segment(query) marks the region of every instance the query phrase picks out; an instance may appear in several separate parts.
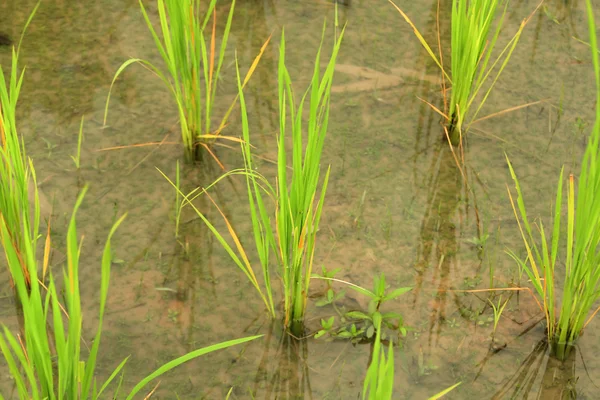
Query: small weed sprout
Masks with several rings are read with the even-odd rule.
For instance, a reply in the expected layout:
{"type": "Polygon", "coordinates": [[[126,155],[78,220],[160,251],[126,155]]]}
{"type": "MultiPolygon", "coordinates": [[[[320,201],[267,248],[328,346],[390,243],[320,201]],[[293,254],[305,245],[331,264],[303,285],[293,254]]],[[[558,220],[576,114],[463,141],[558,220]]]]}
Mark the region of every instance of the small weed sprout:
{"type": "Polygon", "coordinates": [[[84,118],[82,115],[78,137],[78,140],[77,151],[75,156],[72,155],[71,158],[73,161],[75,165],[78,170],[80,169],[81,153],[81,149],[83,138],[83,130],[84,118]]]}
{"type": "Polygon", "coordinates": [[[510,298],[506,299],[503,303],[502,300],[502,296],[500,296],[497,304],[496,304],[489,299],[488,300],[488,301],[492,308],[494,313],[493,328],[492,335],[491,333],[492,341],[495,337],[495,336],[499,321],[504,310],[508,303],[510,299],[510,298]]]}

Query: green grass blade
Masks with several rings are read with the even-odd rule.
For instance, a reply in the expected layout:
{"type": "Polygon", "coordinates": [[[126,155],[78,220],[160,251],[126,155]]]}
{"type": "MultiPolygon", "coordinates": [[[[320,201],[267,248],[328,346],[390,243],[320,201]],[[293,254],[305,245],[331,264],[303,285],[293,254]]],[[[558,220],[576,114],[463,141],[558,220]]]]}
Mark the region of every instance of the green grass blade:
{"type": "Polygon", "coordinates": [[[167,363],[156,370],[141,381],[132,389],[126,399],[129,400],[133,399],[135,395],[153,380],[174,368],[186,362],[203,355],[219,350],[254,340],[263,336],[259,335],[257,336],[252,336],[244,338],[232,340],[208,346],[191,352],[167,363]]]}
{"type": "Polygon", "coordinates": [[[448,82],[452,83],[452,79],[450,77],[446,72],[435,54],[427,42],[412,21],[392,0],[388,0],[396,9],[402,16],[409,25],[410,25],[419,41],[425,49],[431,58],[437,65],[440,69],[440,70],[444,75],[448,82]]]}
{"type": "MultiPolygon", "coordinates": [[[[101,280],[100,297],[99,320],[97,330],[87,362],[81,387],[81,392],[87,397],[93,382],[97,356],[99,349],[103,324],[103,319],[107,300],[110,281],[110,272],[112,260],[111,240],[120,225],[126,217],[126,213],[113,224],[106,240],[103,252],[101,264],[101,280]]],[[[122,362],[121,368],[125,361],[122,362]]]]}
{"type": "Polygon", "coordinates": [[[437,400],[443,398],[443,396],[444,396],[453,390],[461,384],[463,382],[459,382],[454,385],[448,388],[429,398],[429,400],[437,400]]]}
{"type": "MultiPolygon", "coordinates": [[[[102,386],[95,396],[92,397],[95,399],[99,399],[101,395],[108,386],[114,379],[124,367],[129,358],[130,357],[127,357],[118,365],[116,369],[115,368],[109,377],[102,386]]],[[[119,394],[118,393],[119,391],[118,387],[115,393],[119,394]]],[[[119,384],[119,388],[120,386],[122,384],[119,384]]],[[[95,386],[95,381],[94,384],[95,386]]]]}

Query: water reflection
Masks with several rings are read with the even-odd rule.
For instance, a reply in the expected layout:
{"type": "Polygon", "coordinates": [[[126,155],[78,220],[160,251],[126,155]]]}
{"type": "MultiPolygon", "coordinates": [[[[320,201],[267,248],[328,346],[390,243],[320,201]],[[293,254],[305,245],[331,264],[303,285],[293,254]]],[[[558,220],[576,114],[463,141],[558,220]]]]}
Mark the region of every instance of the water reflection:
{"type": "MultiPolygon", "coordinates": [[[[196,300],[199,283],[207,281],[212,298],[216,298],[218,293],[213,254],[215,248],[214,243],[214,236],[205,224],[191,207],[187,206],[183,208],[180,219],[178,231],[174,223],[166,229],[171,231],[166,234],[172,238],[173,248],[162,286],[166,288],[170,288],[174,295],[169,305],[170,318],[177,321],[183,336],[183,341],[190,346],[187,350],[194,350],[190,344],[194,343],[194,323],[196,300]]],[[[202,169],[195,165],[182,164],[180,184],[182,192],[186,194],[197,188],[207,187],[223,173],[215,162],[204,162],[202,169]]],[[[224,179],[218,184],[210,188],[210,195],[233,226],[235,227],[235,218],[228,205],[232,201],[241,201],[233,183],[230,179],[224,179]]],[[[200,194],[193,202],[196,208],[204,213],[210,221],[216,219],[214,207],[206,194],[200,194]]],[[[173,199],[175,199],[175,192],[173,188],[173,199]]]]}
{"type": "Polygon", "coordinates": [[[576,385],[578,379],[576,371],[576,363],[577,349],[573,348],[566,361],[562,362],[549,355],[549,347],[546,337],[537,343],[529,355],[525,358],[516,371],[502,387],[493,395],[492,400],[509,399],[529,399],[531,393],[537,393],[536,399],[567,400],[578,398],[577,394],[576,385]]]}
{"type": "Polygon", "coordinates": [[[566,23],[568,26],[569,32],[571,36],[579,37],[576,27],[574,16],[574,11],[578,10],[579,0],[555,0],[551,5],[545,5],[549,8],[544,10],[548,14],[548,9],[551,10],[553,5],[553,12],[556,20],[560,23],[566,23]]]}
{"type": "MultiPolygon", "coordinates": [[[[75,3],[67,1],[42,2],[42,3],[24,39],[22,53],[22,64],[29,66],[23,96],[32,99],[47,112],[53,114],[49,118],[58,128],[79,120],[81,115],[91,113],[98,107],[98,81],[109,86],[114,73],[113,58],[118,57],[122,62],[126,57],[126,52],[122,47],[122,41],[119,35],[123,25],[127,25],[131,15],[139,12],[137,2],[124,2],[112,7],[108,13],[104,3],[96,1],[84,1],[75,3]],[[90,29],[90,20],[94,21],[94,29],[90,29]]],[[[11,23],[2,25],[14,28],[9,33],[14,40],[18,39],[24,23],[37,1],[14,2],[8,1],[0,4],[0,15],[6,16],[11,23]]],[[[131,102],[131,93],[124,91],[116,95],[127,104],[131,102]]]]}
{"type": "MultiPolygon", "coordinates": [[[[277,38],[280,34],[277,18],[276,5],[274,0],[249,0],[237,5],[236,23],[232,27],[231,32],[236,38],[235,48],[240,60],[253,60],[259,53],[262,46],[272,33],[277,38]],[[269,24],[269,20],[275,19],[274,23],[269,24]]],[[[252,117],[251,123],[257,124],[256,132],[267,133],[272,132],[278,125],[277,90],[276,86],[277,66],[277,44],[271,41],[264,53],[245,91],[248,112],[252,117]]],[[[267,142],[268,135],[261,135],[262,142],[259,146],[264,149],[272,147],[267,142]]],[[[239,65],[245,70],[249,65],[239,65]]]]}
{"type": "Polygon", "coordinates": [[[456,266],[456,255],[460,248],[456,223],[457,214],[462,213],[460,205],[463,197],[463,181],[460,173],[448,144],[439,141],[434,151],[430,166],[426,185],[427,189],[426,208],[422,219],[417,247],[417,257],[415,268],[417,273],[414,294],[413,305],[417,302],[423,287],[435,287],[436,294],[430,308],[429,329],[429,343],[431,345],[432,336],[439,336],[442,328],[442,324],[446,317],[446,305],[449,295],[458,300],[456,296],[448,292],[451,287],[450,275],[456,266]]]}
{"type": "MultiPolygon", "coordinates": [[[[213,255],[215,238],[206,225],[190,207],[185,207],[186,213],[183,217],[178,239],[179,253],[178,261],[179,265],[177,279],[178,292],[182,298],[186,298],[186,293],[195,293],[194,287],[189,286],[204,276],[209,275],[210,288],[212,296],[217,296],[215,270],[213,255]]],[[[229,206],[233,202],[239,204],[245,200],[235,185],[230,176],[210,188],[210,195],[217,204],[229,222],[235,227],[235,217],[229,206]]],[[[215,163],[206,161],[200,169],[196,166],[185,166],[183,179],[184,185],[183,192],[188,193],[197,188],[207,187],[217,180],[223,172],[215,163]]],[[[194,202],[197,208],[206,214],[209,220],[215,221],[218,217],[214,207],[206,195],[200,195],[194,202]]],[[[191,299],[191,303],[195,302],[191,299]]]]}
{"type": "Polygon", "coordinates": [[[255,376],[251,392],[252,399],[271,399],[294,400],[307,398],[313,399],[310,381],[310,371],[308,365],[308,341],[296,339],[284,332],[282,324],[278,321],[271,321],[265,335],[263,350],[255,376]]]}
{"type": "MultiPolygon", "coordinates": [[[[429,11],[429,15],[425,29],[421,30],[424,38],[438,57],[440,57],[439,49],[441,49],[441,61],[446,70],[449,70],[450,62],[450,49],[451,27],[450,18],[452,7],[452,0],[441,0],[433,3],[429,11]]],[[[417,162],[418,156],[427,151],[437,142],[444,139],[441,123],[445,122],[439,114],[428,104],[420,102],[418,115],[419,115],[416,139],[415,177],[417,172],[417,162]]],[[[430,80],[423,79],[418,81],[418,85],[414,88],[414,95],[418,98],[426,100],[440,110],[445,110],[443,89],[439,84],[435,84],[430,80]]],[[[413,69],[417,71],[423,71],[424,76],[442,76],[440,68],[424,49],[420,49],[420,57],[416,57],[413,69]]]]}

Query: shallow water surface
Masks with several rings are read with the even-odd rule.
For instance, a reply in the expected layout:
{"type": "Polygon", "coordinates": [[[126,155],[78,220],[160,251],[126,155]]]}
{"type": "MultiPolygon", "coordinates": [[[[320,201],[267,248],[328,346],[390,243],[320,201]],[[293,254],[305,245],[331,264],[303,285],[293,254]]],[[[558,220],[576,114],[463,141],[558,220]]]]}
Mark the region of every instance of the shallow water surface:
{"type": "MultiPolygon", "coordinates": [[[[441,107],[438,71],[399,14],[386,1],[356,0],[338,10],[339,19],[348,25],[338,62],[324,162],[331,165],[331,176],[318,239],[317,268],[339,269],[338,278],[371,288],[374,276],[383,273],[391,287],[413,286],[413,290],[387,305],[386,311],[400,312],[410,330],[396,356],[395,399],[423,399],[461,380],[463,384],[447,398],[594,399],[600,379],[598,320],[591,323],[567,362],[559,365],[549,357],[539,310],[528,292],[504,292],[503,299],[510,297],[492,344],[492,311],[487,299],[498,293],[466,290],[528,285],[505,250],[509,248],[522,255],[522,244],[506,191],[512,186],[504,153],[509,156],[522,182],[529,214],[548,218],[560,167],[576,173],[594,117],[593,76],[589,48],[572,37],[588,38],[584,0],[551,0],[531,19],[511,60],[482,112],[482,116],[534,101],[531,106],[478,122],[468,134],[463,172],[456,167],[455,155],[443,140],[439,115],[419,98],[441,107]]],[[[158,79],[140,67],[132,67],[115,85],[106,127],[103,123],[104,104],[114,72],[127,57],[144,57],[162,66],[136,0],[43,1],[23,43],[21,61],[27,68],[19,110],[20,130],[36,166],[40,188],[49,204],[56,247],[64,247],[66,226],[77,193],[86,182],[91,186],[78,218],[78,229],[84,236],[81,277],[85,311],[85,340],[89,343],[96,327],[101,249],[112,222],[125,211],[129,214],[114,243],[115,259],[101,349],[99,376],[102,380],[129,354],[124,384],[127,389],[163,363],[195,348],[251,334],[265,334],[263,339],[203,357],[163,376],[154,398],[222,399],[233,386],[232,399],[357,399],[370,357],[371,345],[309,338],[299,342],[282,333],[279,321],[270,322],[254,290],[200,220],[190,213],[183,216],[179,244],[174,236],[173,203],[176,195],[157,168],[172,178],[182,154],[175,105],[158,79]],[[76,170],[70,156],[75,154],[80,117],[85,117],[81,170],[76,170]],[[117,146],[163,142],[150,146],[105,150],[117,146]]],[[[329,1],[238,0],[214,118],[223,114],[235,96],[234,47],[245,71],[270,33],[274,36],[246,91],[253,144],[264,160],[276,159],[278,116],[276,76],[280,30],[285,27],[288,64],[298,95],[308,83],[324,17],[331,26],[335,9],[329,1]]],[[[252,241],[244,182],[240,178],[222,181],[213,194],[249,247],[252,241]]],[[[436,39],[438,0],[398,1],[430,42],[436,39]]],[[[0,30],[16,39],[35,0],[10,0],[0,3],[0,30]]],[[[182,165],[181,178],[185,191],[211,182],[223,172],[207,158],[201,166],[182,165]]],[[[500,40],[503,44],[538,4],[532,0],[512,0],[500,40]]],[[[306,329],[313,333],[334,309],[316,307],[315,300],[326,288],[317,280],[311,292],[306,329]]],[[[16,328],[15,310],[5,269],[0,270],[0,319],[16,328]]],[[[214,149],[227,169],[244,165],[237,147],[224,142],[214,149]]],[[[441,46],[449,46],[449,0],[439,1],[441,46]]],[[[368,300],[349,292],[341,304],[351,309],[365,309],[368,300]]],[[[206,197],[196,203],[220,228],[224,225],[206,197]]],[[[0,391],[10,399],[12,386],[4,364],[0,364],[0,391]]],[[[241,135],[237,110],[226,129],[229,136],[241,135]]],[[[276,174],[273,164],[260,160],[259,169],[269,178],[276,174]]],[[[10,58],[9,48],[0,46],[0,62],[4,67],[10,58]]],[[[217,12],[223,19],[230,5],[220,1],[217,12]]],[[[156,18],[156,2],[145,1],[151,15],[156,18]]],[[[55,274],[64,261],[55,253],[55,274]]]]}

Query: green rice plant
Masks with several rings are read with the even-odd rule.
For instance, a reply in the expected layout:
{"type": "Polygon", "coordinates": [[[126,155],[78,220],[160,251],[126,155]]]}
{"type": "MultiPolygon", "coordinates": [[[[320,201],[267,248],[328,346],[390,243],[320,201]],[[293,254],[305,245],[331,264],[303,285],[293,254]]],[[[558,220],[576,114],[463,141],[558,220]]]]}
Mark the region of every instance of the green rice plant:
{"type": "MultiPolygon", "coordinates": [[[[330,96],[336,60],[344,33],[343,29],[335,41],[332,54],[322,77],[320,70],[320,60],[321,44],[316,56],[311,84],[304,94],[297,108],[294,107],[294,95],[291,79],[285,63],[285,37],[282,31],[278,69],[280,130],[278,142],[278,167],[276,201],[277,208],[275,220],[276,228],[271,238],[276,235],[281,277],[283,281],[285,318],[285,326],[303,323],[309,284],[312,273],[317,234],[329,177],[330,166],[320,184],[321,156],[328,127],[330,96]],[[287,161],[287,154],[285,146],[288,129],[291,131],[292,149],[292,174],[288,180],[287,161]],[[308,120],[305,139],[303,131],[303,116],[305,101],[309,97],[308,120]],[[288,115],[290,124],[288,128],[288,115]]],[[[270,227],[270,221],[265,212],[260,195],[261,191],[254,179],[248,179],[249,200],[253,209],[253,221],[255,228],[261,227],[265,230],[270,227]],[[252,202],[252,192],[256,196],[257,208],[252,202]],[[261,223],[257,223],[259,214],[261,223]]],[[[249,144],[249,133],[247,127],[243,130],[245,167],[250,171],[253,167],[249,144]]],[[[261,258],[262,267],[267,267],[268,259],[261,258]]],[[[326,34],[324,25],[322,38],[326,34]]],[[[255,237],[259,236],[256,228],[255,237]]]]}
{"type": "MultiPolygon", "coordinates": [[[[17,47],[12,49],[11,68],[6,81],[4,70],[0,64],[0,217],[4,220],[10,239],[22,260],[24,255],[22,250],[25,245],[22,233],[23,229],[28,231],[33,250],[35,251],[39,225],[39,213],[32,215],[29,205],[29,183],[33,180],[35,191],[34,195],[37,199],[37,188],[34,171],[26,155],[23,139],[18,135],[16,123],[16,111],[18,99],[25,71],[18,72],[18,60],[21,43],[26,30],[32,20],[39,5],[38,3],[29,16],[17,47]]],[[[23,262],[20,274],[29,282],[28,271],[23,262]]]]}
{"type": "MultiPolygon", "coordinates": [[[[343,29],[335,41],[330,59],[321,77],[321,54],[322,42],[317,52],[310,86],[304,93],[296,108],[291,79],[285,63],[285,36],[283,32],[281,37],[278,70],[278,81],[280,129],[278,140],[277,185],[271,185],[266,178],[256,171],[251,150],[248,118],[239,68],[236,64],[242,123],[242,151],[246,168],[231,171],[219,178],[217,182],[225,177],[238,174],[245,176],[255,243],[259,258],[263,277],[264,291],[255,275],[246,250],[225,215],[208,194],[207,189],[197,190],[183,197],[184,203],[192,206],[214,234],[236,264],[251,281],[272,316],[276,316],[271,283],[271,252],[275,253],[277,272],[283,284],[284,326],[299,335],[302,330],[309,284],[312,272],[316,243],[316,238],[329,176],[329,167],[324,178],[320,179],[321,157],[328,126],[330,96],[335,64],[343,36],[343,29]],[[198,195],[206,193],[226,222],[229,234],[235,244],[236,251],[227,242],[224,237],[191,202],[198,195]],[[291,175],[289,177],[286,147],[290,133],[292,148],[291,175]],[[274,219],[267,209],[267,199],[271,199],[275,207],[274,219]],[[308,98],[307,123],[302,123],[308,98]]],[[[324,25],[322,40],[325,34],[324,25]]],[[[169,180],[175,188],[176,184],[169,180]]]]}
{"type": "MultiPolygon", "coordinates": [[[[377,328],[377,332],[373,346],[371,356],[371,360],[363,383],[362,400],[391,400],[393,395],[394,375],[394,354],[392,341],[390,341],[387,354],[382,346],[381,329],[383,317],[378,311],[374,315],[373,321],[377,328]]],[[[429,400],[435,400],[441,398],[461,384],[461,381],[429,398],[429,400]]]]}
{"type": "MultiPolygon", "coordinates": [[[[165,74],[150,62],[135,58],[125,61],[119,68],[114,76],[112,86],[120,74],[131,64],[138,63],[156,74],[169,89],[177,104],[180,122],[182,139],[188,160],[195,157],[199,141],[214,136],[211,127],[212,112],[220,71],[222,67],[236,1],[233,0],[222,40],[218,58],[216,52],[216,0],[210,0],[203,18],[200,14],[201,0],[157,0],[162,40],[154,28],[142,1],[140,0],[140,8],[160,54],[169,72],[165,74]],[[209,41],[207,40],[205,30],[210,20],[213,15],[213,23],[209,41]]],[[[110,98],[109,92],[105,112],[105,122],[110,98]]]]}
{"type": "Polygon", "coordinates": [[[527,214],[520,185],[513,168],[507,156],[509,168],[516,187],[517,197],[516,206],[509,189],[510,200],[527,253],[526,259],[522,260],[513,251],[508,252],[527,274],[534,288],[538,298],[538,304],[545,314],[547,325],[547,337],[555,356],[561,360],[566,359],[571,346],[581,334],[583,330],[600,309],[592,310],[596,302],[600,297],[600,122],[600,67],[593,9],[590,1],[586,0],[597,95],[596,110],[596,118],[583,159],[577,187],[577,198],[575,194],[575,178],[570,176],[567,191],[567,214],[566,245],[561,233],[561,220],[563,196],[563,169],[559,176],[554,211],[554,218],[551,238],[547,236],[542,220],[535,226],[540,239],[534,239],[534,231],[527,214]],[[559,249],[565,266],[562,296],[557,296],[557,277],[562,277],[563,271],[557,271],[559,249]],[[561,297],[562,301],[558,305],[556,297],[561,297]]]}
{"type": "Polygon", "coordinates": [[[434,109],[445,118],[448,136],[451,143],[455,145],[459,144],[462,134],[467,132],[471,124],[476,121],[476,118],[509,60],[529,19],[523,20],[515,34],[502,50],[495,60],[491,60],[508,6],[508,0],[452,0],[451,31],[451,67],[449,71],[445,70],[441,49],[437,56],[412,21],[392,0],[388,0],[397,10],[412,28],[419,41],[442,72],[442,77],[444,96],[444,110],[434,109]],[[446,84],[450,85],[450,98],[448,103],[445,92],[446,84]],[[484,84],[491,79],[488,89],[482,92],[484,84]],[[495,32],[491,30],[492,23],[496,23],[495,32]]]}
{"type": "MultiPolygon", "coordinates": [[[[111,263],[111,239],[125,216],[118,219],[111,229],[102,254],[99,324],[86,361],[82,356],[82,313],[79,286],[79,263],[82,243],[77,239],[76,215],[87,190],[85,186],[76,202],[67,232],[67,269],[63,271],[64,288],[59,295],[52,273],[49,273],[49,284],[45,285],[38,275],[37,261],[34,256],[34,248],[29,230],[23,230],[24,246],[18,249],[14,244],[5,220],[0,216],[0,239],[4,249],[9,268],[14,277],[16,291],[22,307],[24,326],[23,335],[14,335],[5,325],[0,336],[0,348],[21,399],[101,399],[108,386],[123,369],[127,358],[120,363],[102,385],[98,386],[94,375],[101,338],[103,319],[108,293],[111,263]],[[32,279],[29,284],[20,272],[23,260],[32,279]],[[64,306],[58,301],[63,295],[65,300],[64,306]]],[[[221,343],[193,351],[165,364],[139,382],[125,398],[131,399],[154,379],[177,366],[194,358],[213,351],[255,339],[259,336],[254,336],[221,343]]],[[[39,211],[39,201],[35,201],[34,208],[39,211]]]]}
{"type": "Polygon", "coordinates": [[[393,395],[394,373],[394,360],[393,343],[390,341],[387,354],[387,358],[381,343],[381,335],[382,315],[377,311],[374,315],[373,322],[376,327],[376,337],[373,345],[371,362],[367,370],[366,376],[363,385],[363,389],[362,396],[363,400],[391,400],[393,395]]]}
{"type": "MultiPolygon", "coordinates": [[[[324,178],[320,181],[321,156],[328,125],[330,96],[335,64],[343,36],[344,29],[335,41],[330,59],[322,77],[320,64],[322,41],[316,56],[310,87],[305,92],[296,109],[291,78],[285,64],[285,32],[281,37],[278,68],[278,84],[280,129],[278,142],[277,178],[276,191],[272,186],[260,184],[265,180],[259,178],[256,173],[246,174],[247,188],[255,241],[266,283],[270,293],[269,250],[274,248],[279,268],[278,273],[282,280],[284,301],[284,325],[297,334],[302,330],[309,284],[312,272],[317,233],[329,177],[329,166],[324,178]],[[271,224],[271,218],[267,211],[263,195],[264,190],[275,202],[275,230],[271,224]],[[289,130],[291,133],[292,152],[291,177],[288,177],[288,167],[286,145],[289,130]],[[309,103],[307,128],[303,128],[303,114],[307,96],[309,103]]],[[[238,83],[242,116],[242,148],[246,171],[255,171],[251,150],[247,115],[240,77],[238,72],[238,83]]],[[[322,39],[326,33],[324,24],[322,39]]]]}
{"type": "MultiPolygon", "coordinates": [[[[166,74],[149,61],[137,58],[132,58],[124,62],[118,69],[114,76],[106,103],[104,121],[106,123],[111,90],[116,80],[127,67],[137,63],[154,73],[168,88],[177,105],[180,123],[181,133],[187,161],[199,158],[201,145],[218,161],[215,155],[210,149],[209,144],[219,138],[237,141],[237,139],[220,134],[237,100],[233,101],[217,128],[213,128],[213,111],[218,84],[221,75],[236,1],[232,0],[230,9],[218,53],[216,47],[216,0],[209,0],[202,18],[201,13],[202,6],[200,0],[157,0],[162,40],[153,26],[142,1],[139,0],[141,11],[167,70],[166,74]],[[212,15],[212,27],[206,31],[212,15]]],[[[270,39],[268,38],[244,79],[244,86],[251,76],[270,39]]]]}

